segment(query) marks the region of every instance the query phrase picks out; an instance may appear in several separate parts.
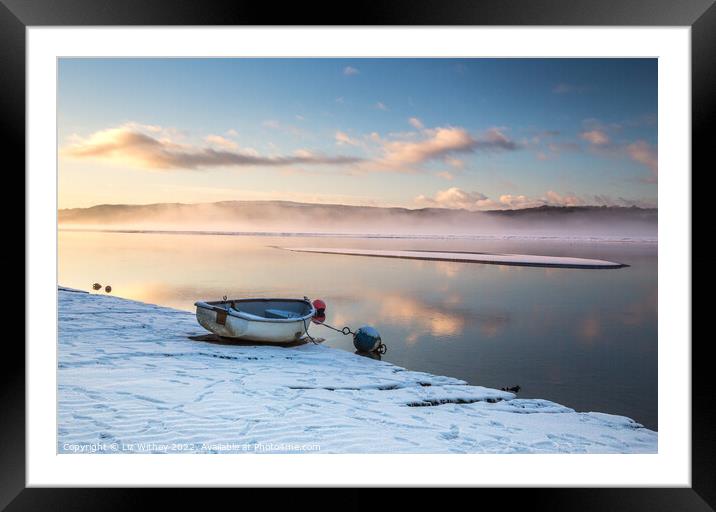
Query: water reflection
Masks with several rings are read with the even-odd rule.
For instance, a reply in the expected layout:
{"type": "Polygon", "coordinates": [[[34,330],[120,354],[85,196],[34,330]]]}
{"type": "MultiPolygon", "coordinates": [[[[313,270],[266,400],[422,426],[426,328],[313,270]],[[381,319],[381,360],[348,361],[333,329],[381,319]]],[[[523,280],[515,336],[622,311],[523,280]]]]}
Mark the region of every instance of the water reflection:
{"type": "Polygon", "coordinates": [[[581,338],[589,342],[593,341],[600,335],[601,331],[601,322],[596,314],[592,314],[583,320],[579,330],[579,334],[581,338]]]}
{"type": "Polygon", "coordinates": [[[441,304],[429,304],[419,299],[405,295],[393,293],[381,297],[377,303],[373,302],[379,310],[374,313],[381,322],[388,322],[408,327],[418,327],[423,331],[428,331],[432,336],[440,338],[448,338],[460,334],[466,321],[463,316],[458,315],[457,311],[445,309],[441,304]]]}
{"type": "Polygon", "coordinates": [[[484,337],[493,338],[497,336],[503,328],[504,329],[510,321],[510,314],[498,313],[493,315],[485,314],[477,314],[472,317],[478,325],[480,332],[484,337]]]}
{"type": "Polygon", "coordinates": [[[435,267],[438,272],[444,276],[450,279],[455,278],[460,272],[461,267],[465,267],[459,263],[453,262],[439,261],[435,261],[435,267]]]}
{"type": "MultiPolygon", "coordinates": [[[[516,382],[523,386],[519,396],[547,398],[580,410],[595,410],[630,416],[652,428],[657,428],[657,247],[620,244],[571,244],[504,241],[298,238],[218,236],[155,234],[59,232],[59,281],[64,285],[90,291],[93,282],[112,285],[114,295],[192,311],[195,300],[231,297],[317,297],[327,301],[327,322],[338,327],[376,325],[391,351],[383,358],[403,367],[461,378],[474,384],[499,388],[516,382]],[[356,247],[370,249],[456,250],[572,256],[622,261],[632,266],[614,271],[517,267],[287,252],[273,246],[356,247]]],[[[351,338],[318,326],[311,326],[312,333],[326,338],[327,345],[354,352],[351,338]]]]}

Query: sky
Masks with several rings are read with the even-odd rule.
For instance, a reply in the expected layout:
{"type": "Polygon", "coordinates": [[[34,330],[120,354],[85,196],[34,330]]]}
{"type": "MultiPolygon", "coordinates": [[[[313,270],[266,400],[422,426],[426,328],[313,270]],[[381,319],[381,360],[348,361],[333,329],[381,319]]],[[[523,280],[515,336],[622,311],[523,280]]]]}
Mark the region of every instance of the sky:
{"type": "Polygon", "coordinates": [[[234,200],[277,200],[416,208],[435,207],[487,210],[554,205],[657,206],[657,59],[108,59],[64,58],[59,60],[58,101],[59,208],[72,208],[106,204],[195,203],[234,200]]]}

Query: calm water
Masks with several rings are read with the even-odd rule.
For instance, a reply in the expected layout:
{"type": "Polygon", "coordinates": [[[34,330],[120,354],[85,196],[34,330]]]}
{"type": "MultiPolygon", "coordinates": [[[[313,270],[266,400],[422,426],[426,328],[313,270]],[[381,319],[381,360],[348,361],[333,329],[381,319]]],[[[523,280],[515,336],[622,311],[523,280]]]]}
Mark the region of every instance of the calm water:
{"type": "MultiPolygon", "coordinates": [[[[383,359],[411,369],[460,378],[472,384],[493,387],[521,385],[519,396],[544,398],[584,411],[598,411],[629,416],[650,428],[657,429],[657,249],[655,244],[587,243],[516,241],[379,239],[63,232],[59,233],[59,284],[89,290],[93,282],[112,285],[114,295],[193,311],[194,300],[228,297],[270,297],[274,296],[323,298],[328,304],[327,323],[339,326],[375,325],[389,349],[383,359]],[[352,247],[379,249],[409,249],[490,251],[598,258],[626,263],[632,266],[616,270],[553,269],[288,252],[271,246],[352,247]]],[[[325,337],[327,345],[353,351],[351,339],[315,325],[310,332],[325,337]]]]}

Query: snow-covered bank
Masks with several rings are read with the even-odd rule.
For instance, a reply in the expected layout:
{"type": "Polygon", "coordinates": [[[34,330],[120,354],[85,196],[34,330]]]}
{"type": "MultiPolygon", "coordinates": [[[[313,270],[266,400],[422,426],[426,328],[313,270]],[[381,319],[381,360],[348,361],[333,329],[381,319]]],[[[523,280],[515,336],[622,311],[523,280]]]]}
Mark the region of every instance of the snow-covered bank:
{"type": "Polygon", "coordinates": [[[108,296],[80,293],[59,289],[58,406],[58,452],[234,452],[465,453],[479,452],[502,453],[656,453],[658,434],[624,417],[595,413],[580,413],[546,400],[518,399],[511,393],[470,385],[456,379],[415,372],[336,349],[311,344],[290,348],[227,345],[195,341],[188,337],[206,334],[190,313],[108,296]]]}
{"type": "Polygon", "coordinates": [[[620,263],[603,260],[571,257],[546,256],[523,254],[501,254],[451,251],[401,250],[380,250],[345,248],[285,248],[290,251],[299,252],[377,257],[410,259],[457,262],[523,266],[600,269],[621,268],[627,265],[620,263]]]}

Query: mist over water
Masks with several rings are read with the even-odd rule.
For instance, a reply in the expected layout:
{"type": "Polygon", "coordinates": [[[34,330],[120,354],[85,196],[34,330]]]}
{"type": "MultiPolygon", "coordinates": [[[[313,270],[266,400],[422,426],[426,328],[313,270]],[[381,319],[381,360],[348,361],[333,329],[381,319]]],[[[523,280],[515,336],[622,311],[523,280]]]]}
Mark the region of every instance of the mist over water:
{"type": "Polygon", "coordinates": [[[135,205],[103,205],[85,209],[59,210],[60,228],[72,229],[262,232],[281,233],[307,233],[425,235],[472,235],[582,238],[657,239],[657,211],[652,209],[606,207],[545,207],[521,210],[478,212],[432,208],[418,209],[392,208],[265,201],[230,201],[218,203],[135,205]]]}

